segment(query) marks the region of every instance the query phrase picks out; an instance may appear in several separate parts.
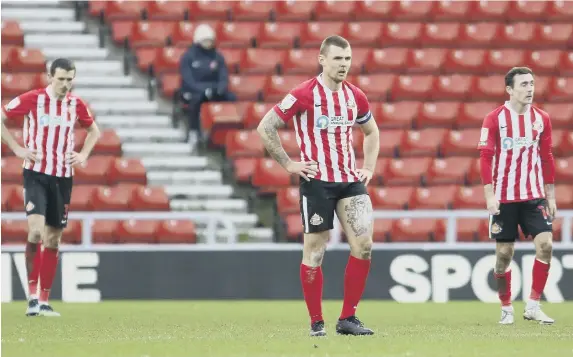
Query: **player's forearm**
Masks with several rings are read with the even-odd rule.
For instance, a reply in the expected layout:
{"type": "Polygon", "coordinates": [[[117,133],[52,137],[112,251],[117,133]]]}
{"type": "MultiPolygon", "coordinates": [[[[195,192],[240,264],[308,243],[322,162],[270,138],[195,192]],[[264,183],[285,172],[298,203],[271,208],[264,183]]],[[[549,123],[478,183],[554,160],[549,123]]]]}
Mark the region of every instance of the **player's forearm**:
{"type": "Polygon", "coordinates": [[[492,169],[493,159],[493,153],[488,150],[480,150],[480,174],[481,180],[483,185],[487,186],[489,183],[489,187],[493,181],[492,169]]]}
{"type": "Polygon", "coordinates": [[[378,157],[380,145],[379,142],[379,134],[378,130],[375,130],[365,135],[363,144],[364,156],[364,168],[368,169],[373,172],[375,169],[378,157]]]}
{"type": "Polygon", "coordinates": [[[95,123],[90,126],[90,127],[82,148],[81,153],[87,157],[89,157],[92,151],[95,146],[101,135],[101,133],[99,129],[95,123]]]}
{"type": "Polygon", "coordinates": [[[266,149],[274,160],[275,160],[285,169],[290,159],[282,145],[278,133],[278,129],[284,125],[283,120],[271,109],[259,123],[257,130],[266,149]]]}
{"type": "MultiPolygon", "coordinates": [[[[14,151],[21,146],[18,143],[11,134],[9,130],[7,128],[4,123],[4,120],[2,120],[1,127],[1,138],[2,142],[6,144],[10,149],[10,150],[14,151]]],[[[3,118],[1,119],[4,119],[4,115],[3,118]]]]}
{"type": "Polygon", "coordinates": [[[484,185],[484,194],[486,199],[490,199],[495,197],[495,194],[494,189],[492,184],[491,183],[489,184],[484,185]]]}
{"type": "Polygon", "coordinates": [[[546,196],[546,198],[549,200],[554,200],[556,199],[555,192],[555,185],[553,184],[546,184],[544,185],[546,196]]]}
{"type": "Polygon", "coordinates": [[[545,183],[548,184],[553,184],[555,180],[555,163],[553,155],[551,151],[549,151],[541,155],[541,161],[543,177],[545,183]]]}

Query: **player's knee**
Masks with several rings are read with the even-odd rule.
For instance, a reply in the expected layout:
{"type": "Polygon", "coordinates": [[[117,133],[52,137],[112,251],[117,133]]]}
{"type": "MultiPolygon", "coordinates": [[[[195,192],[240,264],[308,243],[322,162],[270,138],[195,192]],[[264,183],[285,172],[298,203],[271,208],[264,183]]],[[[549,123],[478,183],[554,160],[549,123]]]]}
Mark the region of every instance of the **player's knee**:
{"type": "Polygon", "coordinates": [[[538,243],[538,254],[546,258],[551,256],[552,254],[552,244],[551,233],[545,233],[538,243]]]}
{"type": "Polygon", "coordinates": [[[315,246],[317,247],[312,247],[308,255],[308,259],[311,267],[317,267],[321,265],[323,260],[326,248],[325,246],[315,246]]]}
{"type": "Polygon", "coordinates": [[[360,259],[371,259],[372,244],[372,240],[368,237],[358,237],[353,239],[351,243],[351,251],[352,255],[360,259]]]}
{"type": "Polygon", "coordinates": [[[42,237],[43,227],[30,227],[28,234],[28,241],[31,243],[38,243],[42,241],[42,237]]]}
{"type": "Polygon", "coordinates": [[[51,232],[53,233],[46,234],[44,241],[44,246],[47,248],[58,249],[62,234],[61,233],[51,232]]]}

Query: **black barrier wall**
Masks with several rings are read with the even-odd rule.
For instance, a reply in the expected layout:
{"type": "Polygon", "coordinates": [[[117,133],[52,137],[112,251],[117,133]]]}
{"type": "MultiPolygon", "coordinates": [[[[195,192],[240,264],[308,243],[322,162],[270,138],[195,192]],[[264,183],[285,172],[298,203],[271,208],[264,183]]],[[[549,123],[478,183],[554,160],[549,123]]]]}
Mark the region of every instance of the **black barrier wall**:
{"type": "MultiPolygon", "coordinates": [[[[118,299],[302,299],[299,277],[301,251],[195,251],[187,252],[61,252],[59,267],[51,297],[70,302],[93,302],[118,299]]],[[[491,251],[389,251],[374,251],[371,272],[364,295],[365,299],[390,299],[402,302],[445,302],[451,300],[480,300],[486,302],[498,302],[492,274],[495,258],[491,251]]],[[[573,251],[555,251],[544,298],[552,303],[573,300],[573,251]]],[[[25,299],[25,268],[24,253],[2,253],[2,302],[25,299]]],[[[343,295],[343,276],[349,251],[327,251],[324,266],[324,299],[341,299],[343,295]]],[[[512,264],[512,288],[515,298],[520,299],[529,295],[531,284],[531,271],[534,259],[532,252],[517,251],[512,264]]]]}

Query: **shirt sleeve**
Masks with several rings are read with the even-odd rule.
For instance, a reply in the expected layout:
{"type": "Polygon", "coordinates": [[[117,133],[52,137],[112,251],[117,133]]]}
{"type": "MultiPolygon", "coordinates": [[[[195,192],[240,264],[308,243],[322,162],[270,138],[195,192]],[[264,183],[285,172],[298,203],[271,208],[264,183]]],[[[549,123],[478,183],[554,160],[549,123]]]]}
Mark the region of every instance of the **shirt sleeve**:
{"type": "Polygon", "coordinates": [[[297,114],[301,111],[302,107],[302,92],[296,88],[292,90],[284,97],[280,103],[276,104],[273,108],[276,114],[285,122],[289,121],[297,114]]]}
{"type": "Polygon", "coordinates": [[[369,102],[364,92],[358,88],[356,88],[355,95],[356,102],[357,108],[357,116],[356,123],[360,124],[364,124],[368,122],[372,117],[372,115],[369,102]]]}
{"type": "Polygon", "coordinates": [[[540,141],[539,145],[540,149],[540,157],[542,166],[543,180],[545,184],[554,184],[555,180],[555,164],[554,157],[552,151],[552,127],[550,119],[548,115],[543,115],[544,123],[544,129],[540,136],[540,141]]]}
{"type": "Polygon", "coordinates": [[[13,119],[20,118],[29,114],[35,104],[34,102],[36,97],[33,92],[29,91],[15,98],[6,105],[2,107],[2,110],[8,119],[13,119]]]}
{"type": "Polygon", "coordinates": [[[81,127],[86,128],[90,127],[93,124],[94,120],[92,115],[90,111],[84,101],[79,98],[77,98],[77,104],[76,108],[77,114],[77,119],[81,127]]]}
{"type": "Polygon", "coordinates": [[[487,116],[484,120],[481,131],[478,147],[480,151],[480,173],[483,186],[484,185],[491,184],[493,180],[492,170],[493,158],[495,154],[496,143],[499,132],[498,126],[493,116],[487,116]]]}

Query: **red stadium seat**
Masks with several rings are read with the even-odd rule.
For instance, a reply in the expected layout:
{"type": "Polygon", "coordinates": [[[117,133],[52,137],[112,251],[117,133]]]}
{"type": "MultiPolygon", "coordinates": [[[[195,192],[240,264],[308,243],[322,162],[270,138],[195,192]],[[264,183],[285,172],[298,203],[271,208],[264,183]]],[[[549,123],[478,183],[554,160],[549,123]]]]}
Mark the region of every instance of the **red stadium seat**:
{"type": "Polygon", "coordinates": [[[397,77],[391,95],[394,100],[427,100],[431,95],[434,82],[434,77],[430,75],[418,75],[410,76],[405,75],[397,77]]]}
{"type": "Polygon", "coordinates": [[[455,74],[453,75],[440,76],[436,78],[434,85],[434,89],[431,96],[433,100],[464,100],[472,96],[469,94],[473,84],[474,78],[468,75],[459,75],[455,74]]]}
{"type": "Polygon", "coordinates": [[[130,183],[136,183],[144,185],[147,184],[147,175],[146,169],[140,159],[136,158],[116,158],[111,163],[107,173],[110,184],[123,182],[130,183]]]}
{"type": "Polygon", "coordinates": [[[472,21],[503,21],[511,10],[510,7],[510,1],[482,1],[478,2],[472,2],[471,7],[469,11],[469,19],[472,21]]]}
{"type": "Polygon", "coordinates": [[[569,23],[556,23],[554,24],[541,24],[537,28],[535,47],[560,49],[564,49],[573,43],[573,24],[569,23]]]}
{"type": "Polygon", "coordinates": [[[344,35],[345,23],[342,21],[334,22],[315,22],[313,21],[303,25],[299,41],[301,47],[312,47],[314,48],[320,45],[325,38],[332,35],[344,35]]]}
{"type": "Polygon", "coordinates": [[[170,203],[169,198],[163,187],[146,187],[142,185],[136,187],[133,191],[133,195],[129,203],[129,208],[135,211],[166,211],[170,210],[170,203]]]}
{"type": "Polygon", "coordinates": [[[556,204],[559,209],[573,209],[573,186],[570,182],[568,185],[560,184],[562,185],[556,185],[555,188],[556,204]]]}
{"type": "Polygon", "coordinates": [[[308,77],[303,75],[292,75],[290,76],[272,76],[268,77],[267,81],[264,88],[264,97],[266,101],[271,102],[277,102],[281,100],[291,89],[299,85],[308,79],[308,77]]]}
{"type": "Polygon", "coordinates": [[[182,1],[171,1],[157,0],[148,2],[148,6],[145,10],[146,15],[149,20],[168,20],[181,21],[189,17],[189,3],[182,1]]]}
{"type": "Polygon", "coordinates": [[[331,20],[347,21],[349,17],[349,14],[353,14],[356,6],[356,1],[319,1],[314,9],[314,18],[318,21],[333,21],[331,20]]]}
{"type": "Polygon", "coordinates": [[[122,152],[121,145],[121,141],[119,137],[116,132],[112,129],[105,129],[101,131],[101,137],[98,141],[94,148],[93,153],[100,155],[107,155],[120,156],[122,152]]]}
{"type": "Polygon", "coordinates": [[[463,128],[477,128],[482,126],[484,119],[486,115],[494,110],[500,105],[500,103],[494,102],[467,102],[462,105],[459,115],[456,122],[456,127],[460,129],[463,128]]]}
{"type": "Polygon", "coordinates": [[[20,212],[24,211],[25,206],[24,203],[24,191],[21,185],[22,183],[20,182],[18,187],[14,190],[12,194],[9,198],[7,204],[8,211],[13,211],[20,212]]]}
{"type": "MultiPolygon", "coordinates": [[[[485,220],[477,218],[463,218],[457,220],[456,230],[457,236],[457,241],[462,242],[475,242],[480,240],[480,232],[481,228],[485,221],[485,220]]],[[[444,224],[440,230],[446,231],[447,228],[446,221],[439,221],[439,224],[444,224]]],[[[487,238],[487,234],[485,237],[487,238]]]]}
{"type": "Polygon", "coordinates": [[[134,30],[136,23],[135,21],[115,21],[111,23],[111,33],[113,41],[118,45],[123,45],[129,36],[134,30]]]}
{"type": "Polygon", "coordinates": [[[82,184],[74,186],[69,209],[70,212],[83,211],[90,211],[92,206],[91,205],[91,200],[94,194],[96,189],[100,187],[99,185],[82,184]]]}
{"type": "Polygon", "coordinates": [[[441,1],[434,3],[431,16],[433,20],[438,21],[462,21],[467,19],[471,15],[470,10],[470,2],[448,1],[441,1]]]}
{"type": "Polygon", "coordinates": [[[156,232],[160,221],[148,220],[129,220],[127,221],[121,221],[117,228],[118,243],[136,244],[146,243],[144,244],[157,243],[156,236],[156,232]]]}
{"type": "Polygon", "coordinates": [[[244,113],[243,118],[243,123],[245,128],[252,128],[250,129],[256,128],[266,113],[274,107],[275,103],[265,103],[253,102],[248,105],[244,113]]]}
{"type": "Polygon", "coordinates": [[[569,103],[573,102],[573,77],[553,77],[551,81],[547,98],[552,102],[564,102],[569,103]]]}
{"type": "Polygon", "coordinates": [[[556,159],[555,166],[555,175],[556,183],[570,184],[573,180],[573,156],[566,158],[560,158],[556,159]]]}
{"type": "Polygon", "coordinates": [[[33,89],[35,86],[37,78],[34,74],[22,73],[16,73],[12,74],[8,73],[2,73],[2,84],[1,89],[3,97],[8,97],[13,98],[23,93],[33,89]]]}
{"type": "Polygon", "coordinates": [[[424,218],[420,219],[411,219],[407,218],[393,221],[391,237],[393,242],[416,242],[439,241],[444,241],[445,237],[443,233],[438,231],[438,219],[428,219],[424,218]]]}
{"type": "Polygon", "coordinates": [[[512,21],[536,21],[544,17],[547,11],[549,2],[543,1],[529,1],[525,2],[521,1],[511,1],[509,11],[510,17],[512,21]]]}
{"type": "Polygon", "coordinates": [[[525,63],[525,53],[523,50],[511,49],[501,49],[497,50],[492,50],[486,53],[485,61],[485,65],[489,73],[501,73],[505,74],[508,70],[510,68],[521,66],[525,63]]]}
{"type": "MultiPolygon", "coordinates": [[[[162,48],[158,48],[157,55],[153,64],[153,74],[156,76],[160,75],[166,72],[179,72],[180,61],[186,51],[186,48],[176,47],[166,47],[162,48]]],[[[227,61],[227,58],[224,59],[227,61]]]]}
{"type": "Polygon", "coordinates": [[[479,154],[477,147],[478,141],[479,143],[480,129],[467,129],[459,131],[451,131],[446,135],[441,148],[442,154],[446,156],[478,156],[479,154]]]}
{"type": "Polygon", "coordinates": [[[300,213],[299,192],[299,188],[295,186],[291,187],[283,188],[277,191],[276,204],[277,208],[277,212],[281,215],[293,213],[300,213]]]}
{"type": "Polygon", "coordinates": [[[291,185],[291,177],[274,159],[268,158],[262,158],[257,160],[251,180],[251,184],[258,189],[260,193],[268,193],[275,192],[281,187],[286,187],[291,185]]]}
{"type": "Polygon", "coordinates": [[[375,219],[373,223],[373,242],[387,242],[391,234],[392,228],[392,220],[386,219],[375,219]]]}
{"type": "Polygon", "coordinates": [[[423,49],[417,49],[410,52],[410,57],[408,62],[407,71],[412,74],[419,73],[423,73],[432,74],[437,73],[441,69],[444,62],[447,51],[446,49],[428,48],[423,49]]]}
{"type": "MultiPolygon", "coordinates": [[[[11,184],[3,183],[1,186],[1,210],[5,212],[9,210],[10,200],[16,189],[21,191],[22,187],[16,184],[11,184]]],[[[2,171],[4,171],[4,168],[2,168],[2,171]]]]}
{"type": "Polygon", "coordinates": [[[196,27],[202,24],[206,24],[215,30],[220,29],[220,22],[214,20],[210,21],[202,19],[196,22],[180,22],[175,24],[171,36],[171,41],[173,45],[186,48],[190,46],[194,43],[194,34],[196,27]]]}
{"type": "Polygon", "coordinates": [[[257,100],[261,94],[267,78],[265,75],[255,75],[243,76],[231,75],[229,79],[229,90],[237,95],[238,100],[257,100]]]}
{"type": "Polygon", "coordinates": [[[419,2],[402,1],[396,2],[391,12],[392,17],[396,20],[405,21],[418,21],[423,22],[429,20],[433,6],[433,2],[419,2]]]}
{"type": "Polygon", "coordinates": [[[465,187],[462,186],[458,187],[453,200],[452,208],[457,209],[484,209],[486,206],[485,198],[483,190],[483,186],[479,185],[475,186],[465,187]]]}
{"type": "Polygon", "coordinates": [[[1,233],[2,245],[7,244],[23,244],[27,241],[28,229],[28,224],[26,220],[19,220],[15,221],[11,220],[2,220],[1,225],[1,233]]]}
{"type": "Polygon", "coordinates": [[[536,25],[535,23],[520,22],[518,23],[508,24],[499,28],[498,31],[499,31],[498,36],[495,41],[498,45],[498,46],[509,47],[523,48],[525,46],[531,46],[532,43],[535,43],[536,25]]]}
{"type": "Polygon", "coordinates": [[[317,52],[313,49],[292,49],[287,51],[285,56],[284,61],[281,66],[281,70],[283,74],[303,74],[312,76],[319,73],[319,66],[317,58],[317,52]]]}
{"type": "Polygon", "coordinates": [[[155,232],[158,243],[167,244],[175,244],[179,243],[188,244],[195,244],[197,240],[196,226],[192,221],[186,220],[169,220],[167,221],[160,221],[157,228],[156,232],[155,232]]]}
{"type": "Polygon", "coordinates": [[[175,93],[181,86],[181,78],[179,73],[168,73],[170,74],[165,74],[161,76],[160,84],[161,90],[162,95],[168,98],[172,98],[175,93]]]}
{"type": "Polygon", "coordinates": [[[422,27],[421,23],[411,22],[393,22],[391,23],[387,23],[383,31],[383,35],[380,39],[379,45],[384,46],[406,46],[411,47],[419,45],[422,32],[422,27]]]}
{"type": "Polygon", "coordinates": [[[469,23],[464,25],[460,30],[460,35],[457,41],[458,44],[464,47],[471,47],[486,48],[491,47],[498,35],[498,29],[499,25],[495,23],[481,22],[479,23],[469,23]]]}
{"type": "Polygon", "coordinates": [[[344,31],[344,36],[353,46],[353,53],[355,49],[354,46],[359,47],[365,46],[372,47],[377,46],[379,38],[383,35],[383,28],[381,23],[373,21],[369,22],[357,21],[359,22],[352,22],[348,23],[344,31]]]}
{"type": "Polygon", "coordinates": [[[155,21],[141,21],[136,23],[128,37],[129,45],[131,48],[135,48],[145,46],[163,46],[166,44],[169,37],[174,32],[175,26],[175,22],[155,21]]]}
{"type": "Polygon", "coordinates": [[[480,49],[456,49],[448,52],[444,61],[444,70],[449,73],[468,73],[472,74],[477,73],[481,73],[485,71],[486,50],[480,49]]]}
{"type": "Polygon", "coordinates": [[[196,1],[188,2],[191,7],[189,12],[191,21],[215,20],[230,21],[232,9],[235,2],[233,1],[211,0],[206,0],[204,1],[196,1]]]}
{"type": "Polygon", "coordinates": [[[146,73],[150,73],[151,68],[153,64],[157,61],[157,59],[159,52],[163,48],[149,47],[142,47],[135,50],[135,57],[137,62],[137,66],[139,70],[146,73]]]}
{"type": "Polygon", "coordinates": [[[370,101],[383,100],[387,98],[397,77],[392,74],[372,74],[370,75],[362,75],[355,77],[355,84],[366,94],[370,101]]]}
{"type": "Polygon", "coordinates": [[[489,76],[477,77],[472,90],[472,98],[475,100],[495,100],[499,102],[503,102],[507,95],[505,88],[505,83],[503,75],[493,75],[489,76]]]}
{"type": "Polygon", "coordinates": [[[408,209],[448,209],[453,199],[457,186],[450,185],[450,186],[420,187],[415,189],[409,201],[408,209]]]}
{"type": "Polygon", "coordinates": [[[559,71],[560,75],[565,76],[573,76],[573,51],[564,51],[561,55],[559,67],[559,71]]]}
{"type": "Polygon", "coordinates": [[[251,156],[260,157],[264,156],[265,149],[259,135],[256,130],[239,130],[237,131],[229,132],[226,137],[225,148],[227,158],[233,158],[247,156],[251,156]]]}
{"type": "Polygon", "coordinates": [[[461,104],[458,102],[429,102],[422,105],[420,109],[419,115],[416,121],[416,128],[435,127],[451,127],[458,116],[461,104]]]}
{"type": "Polygon", "coordinates": [[[13,59],[14,53],[20,48],[17,46],[10,46],[8,45],[4,46],[4,44],[1,48],[1,63],[3,68],[6,68],[6,66],[10,66],[11,62],[13,59]]]}
{"type": "Polygon", "coordinates": [[[1,39],[2,45],[9,45],[24,46],[24,33],[19,24],[18,21],[13,20],[3,19],[1,23],[1,39]]]}
{"type": "Polygon", "coordinates": [[[276,7],[276,2],[274,1],[255,2],[251,1],[238,1],[234,3],[232,10],[232,17],[234,21],[251,21],[264,22],[270,19],[272,10],[276,7]]]}
{"type": "Polygon", "coordinates": [[[443,159],[439,158],[434,160],[427,173],[425,176],[425,181],[428,185],[451,184],[463,184],[470,169],[471,161],[466,158],[460,157],[451,157],[443,159]]]}
{"type": "Polygon", "coordinates": [[[282,145],[288,155],[292,157],[298,157],[301,152],[297,142],[296,135],[293,131],[289,130],[280,130],[279,135],[282,145]]]}
{"type": "Polygon", "coordinates": [[[558,67],[562,51],[556,50],[542,50],[540,51],[536,50],[527,54],[525,63],[527,63],[529,68],[530,68],[537,74],[553,75],[557,73],[559,69],[558,67]]]}
{"type": "MultiPolygon", "coordinates": [[[[383,177],[385,177],[388,166],[388,162],[392,159],[386,158],[378,158],[371,182],[371,185],[377,185],[382,184],[383,177]]],[[[361,169],[364,165],[364,158],[356,158],[356,167],[361,169]]]]}
{"type": "Polygon", "coordinates": [[[478,184],[481,182],[480,169],[480,160],[479,158],[475,158],[471,160],[471,166],[468,175],[468,183],[472,185],[474,184],[478,184]]]}
{"type": "Polygon", "coordinates": [[[421,157],[419,158],[413,158],[397,159],[391,160],[388,164],[384,181],[384,185],[420,185],[422,175],[427,172],[432,162],[432,158],[426,157],[421,157]]]}
{"type": "Polygon", "coordinates": [[[383,49],[374,49],[365,64],[365,70],[370,73],[385,71],[391,71],[404,70],[408,61],[409,49],[405,48],[385,48],[383,49]]]}
{"type": "Polygon", "coordinates": [[[289,214],[284,217],[284,222],[286,233],[287,240],[294,242],[302,242],[303,226],[302,220],[300,214],[289,214]]]}
{"type": "MultiPolygon", "coordinates": [[[[568,130],[564,129],[562,134],[560,143],[558,143],[554,140],[553,144],[554,150],[559,156],[565,157],[570,156],[573,152],[573,131],[568,130]]],[[[554,129],[554,133],[555,132],[560,129],[554,129]]],[[[573,118],[573,115],[572,117],[569,118],[573,118]]]]}
{"type": "MultiPolygon", "coordinates": [[[[397,154],[397,150],[401,142],[403,135],[403,131],[400,129],[392,129],[388,130],[384,130],[380,131],[380,136],[379,141],[380,147],[379,152],[379,156],[388,157],[395,157],[397,154]]],[[[353,145],[355,152],[356,157],[363,158],[363,144],[364,136],[361,130],[353,130],[353,145]]]]}
{"type": "Polygon", "coordinates": [[[258,22],[224,22],[222,25],[217,38],[217,42],[218,46],[223,47],[243,48],[251,46],[262,31],[262,24],[258,22]]]}
{"type": "Polygon", "coordinates": [[[399,153],[401,157],[418,156],[433,156],[437,155],[439,146],[447,132],[447,129],[437,128],[425,128],[418,130],[412,130],[404,133],[399,149],[399,153]]]}
{"type": "Polygon", "coordinates": [[[379,21],[383,20],[388,21],[393,19],[393,10],[397,4],[395,2],[377,1],[368,1],[362,0],[356,2],[355,12],[355,16],[357,20],[364,21],[379,21]]]}
{"type": "Polygon", "coordinates": [[[240,73],[269,74],[275,73],[278,65],[281,64],[284,58],[284,52],[271,49],[261,49],[249,48],[244,53],[240,65],[240,73]]]}
{"type": "Polygon", "coordinates": [[[422,43],[426,46],[448,46],[456,42],[461,28],[461,24],[453,22],[451,23],[428,23],[424,25],[422,32],[422,43]]]}
{"type": "Polygon", "coordinates": [[[81,244],[82,238],[82,222],[77,220],[69,220],[66,228],[64,229],[61,241],[62,244],[81,244]]]}
{"type": "Polygon", "coordinates": [[[573,21],[573,3],[566,1],[553,1],[549,3],[548,10],[544,15],[544,17],[547,21],[551,22],[572,23],[573,21]]]}
{"type": "Polygon", "coordinates": [[[408,129],[412,127],[413,122],[420,112],[421,102],[401,101],[400,102],[390,103],[382,103],[380,110],[380,116],[376,118],[378,126],[381,128],[399,128],[408,129]]]}
{"type": "Polygon", "coordinates": [[[98,211],[96,210],[105,211],[124,211],[128,210],[129,204],[132,194],[132,190],[128,189],[122,185],[123,186],[106,187],[104,186],[96,188],[90,203],[91,210],[98,211]]]}
{"type": "Polygon", "coordinates": [[[241,183],[250,183],[250,180],[253,173],[258,160],[257,158],[238,158],[233,161],[233,165],[234,175],[236,180],[241,183]]]}
{"type": "Polygon", "coordinates": [[[237,103],[221,102],[210,102],[208,103],[204,103],[201,108],[201,123],[204,130],[210,131],[217,124],[230,124],[237,127],[242,121],[242,116],[239,105],[237,103]]]}
{"type": "Polygon", "coordinates": [[[145,1],[105,1],[105,6],[103,10],[104,17],[106,21],[125,20],[125,19],[134,20],[142,19],[141,18],[149,3],[145,1]]]}
{"type": "Polygon", "coordinates": [[[318,1],[313,1],[300,0],[296,1],[277,1],[275,7],[273,11],[273,16],[277,22],[294,21],[299,21],[304,22],[310,20],[314,9],[317,5],[318,1]]]}
{"type": "MultiPolygon", "coordinates": [[[[23,135],[22,130],[14,129],[10,130],[10,131],[13,137],[20,146],[24,146],[23,135]]],[[[1,144],[2,153],[2,157],[5,158],[14,157],[14,155],[13,151],[9,149],[8,145],[4,143],[1,144]]],[[[20,160],[19,163],[20,170],[21,172],[22,163],[22,159],[17,159],[20,160]]],[[[11,123],[16,124],[17,120],[12,120],[14,121],[10,121],[11,123]]],[[[18,123],[20,124],[20,128],[22,127],[22,123],[18,123]]],[[[4,177],[2,177],[2,180],[4,180],[4,177]]]]}
{"type": "Polygon", "coordinates": [[[368,185],[368,192],[372,202],[373,208],[376,210],[390,209],[397,210],[405,209],[414,190],[414,187],[409,186],[401,187],[378,187],[368,185]]]}
{"type": "Polygon", "coordinates": [[[294,43],[294,39],[300,36],[302,29],[302,24],[298,23],[274,22],[268,22],[263,24],[260,35],[256,40],[258,47],[263,48],[288,49],[293,47],[294,43]]]}
{"type": "Polygon", "coordinates": [[[40,49],[18,48],[13,53],[12,60],[10,66],[11,71],[18,72],[46,72],[46,59],[40,49]]]}
{"type": "Polygon", "coordinates": [[[94,221],[91,227],[92,231],[93,242],[97,244],[117,243],[117,229],[119,225],[120,221],[116,220],[98,220],[94,221]]]}
{"type": "Polygon", "coordinates": [[[23,178],[22,179],[23,165],[23,160],[18,157],[14,156],[7,156],[3,155],[1,162],[2,183],[21,183],[23,178]]]}
{"type": "Polygon", "coordinates": [[[75,166],[74,171],[75,173],[74,178],[74,182],[80,184],[100,184],[102,185],[115,183],[108,174],[114,158],[111,156],[104,156],[98,155],[92,157],[88,160],[80,165],[75,166]]]}

